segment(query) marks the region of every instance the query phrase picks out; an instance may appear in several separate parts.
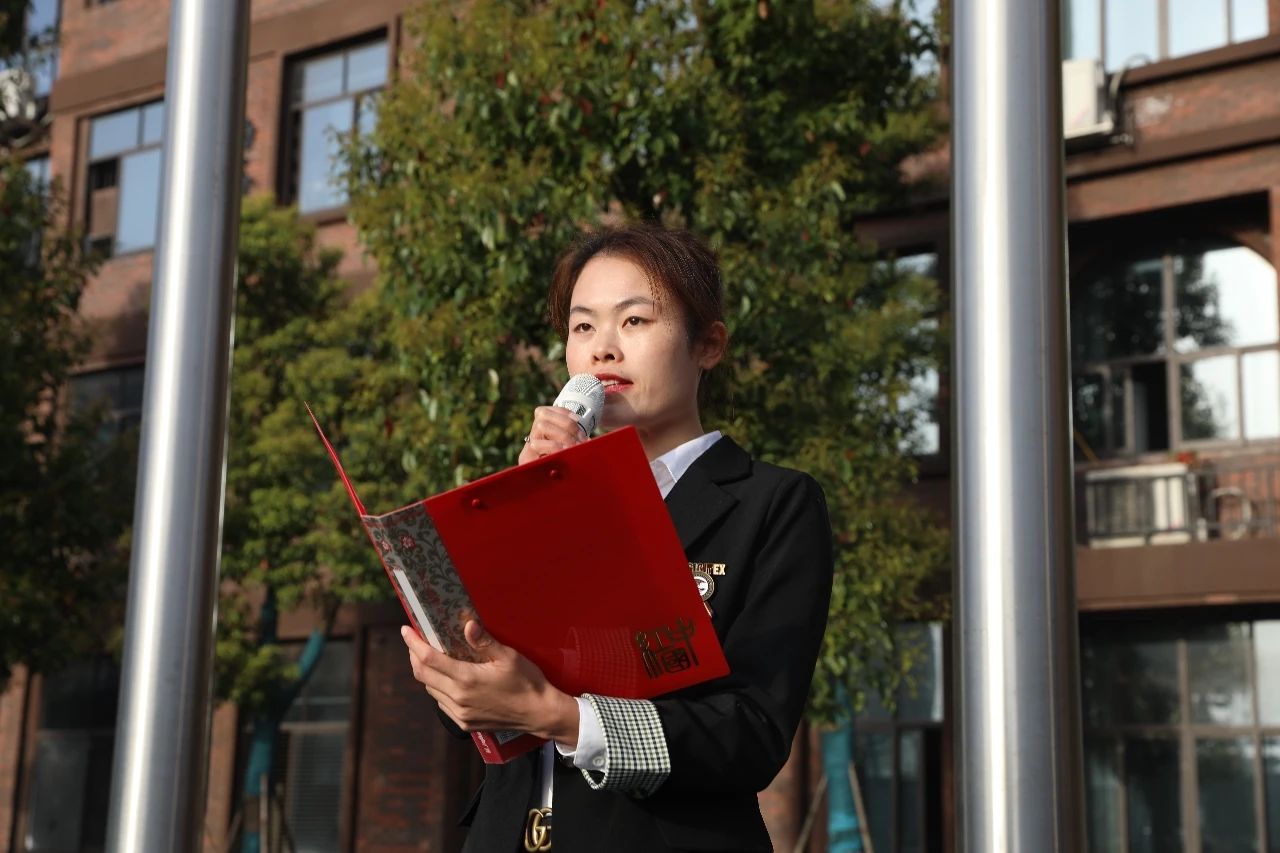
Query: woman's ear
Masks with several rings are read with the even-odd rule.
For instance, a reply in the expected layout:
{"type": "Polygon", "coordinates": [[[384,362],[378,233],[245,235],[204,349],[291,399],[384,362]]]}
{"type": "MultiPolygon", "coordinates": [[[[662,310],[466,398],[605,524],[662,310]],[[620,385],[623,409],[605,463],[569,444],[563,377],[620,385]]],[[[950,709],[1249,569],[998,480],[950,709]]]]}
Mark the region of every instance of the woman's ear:
{"type": "Polygon", "coordinates": [[[723,358],[727,349],[728,333],[726,325],[720,321],[716,321],[703,334],[696,351],[698,366],[705,371],[714,368],[723,358]]]}

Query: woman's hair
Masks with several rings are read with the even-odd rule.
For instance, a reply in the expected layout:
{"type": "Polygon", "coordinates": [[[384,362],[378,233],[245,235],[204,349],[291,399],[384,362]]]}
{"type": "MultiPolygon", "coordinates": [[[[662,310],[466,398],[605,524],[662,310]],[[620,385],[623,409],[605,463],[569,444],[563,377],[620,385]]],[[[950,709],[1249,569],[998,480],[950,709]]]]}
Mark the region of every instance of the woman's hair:
{"type": "Polygon", "coordinates": [[[620,258],[632,262],[646,274],[653,288],[656,302],[670,301],[678,307],[691,346],[705,335],[713,324],[724,319],[724,297],[718,260],[715,251],[686,230],[668,229],[653,223],[637,222],[614,226],[604,226],[584,234],[562,254],[557,263],[548,294],[547,311],[549,320],[562,339],[567,339],[572,293],[580,274],[590,260],[598,256],[620,258]]]}

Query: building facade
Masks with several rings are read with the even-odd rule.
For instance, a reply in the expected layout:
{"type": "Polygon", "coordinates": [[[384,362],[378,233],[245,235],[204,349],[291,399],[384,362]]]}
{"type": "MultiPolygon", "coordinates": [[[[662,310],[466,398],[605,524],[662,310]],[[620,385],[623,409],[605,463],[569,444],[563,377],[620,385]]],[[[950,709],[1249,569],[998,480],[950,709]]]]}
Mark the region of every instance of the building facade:
{"type": "MultiPolygon", "coordinates": [[[[1104,853],[1280,849],[1280,289],[1280,0],[1063,0],[1069,95],[1067,177],[1077,542],[1089,849],[1104,853]]],[[[121,428],[139,419],[163,126],[168,4],[159,0],[36,1],[31,25],[57,26],[59,47],[34,86],[47,120],[29,148],[32,173],[62,180],[74,221],[108,258],[86,292],[81,310],[95,326],[95,349],[70,387],[72,401],[108,401],[121,428]]],[[[271,825],[306,850],[453,850],[461,837],[452,823],[479,775],[471,745],[449,740],[405,670],[398,608],[392,603],[346,610],[323,666],[286,723],[271,825]]],[[[358,285],[371,279],[331,175],[332,132],[365,127],[395,66],[408,0],[254,0],[250,41],[245,146],[246,190],[271,191],[318,224],[321,242],[347,249],[341,274],[358,285]]],[[[108,661],[91,661],[71,672],[39,679],[18,673],[0,699],[0,853],[102,848],[119,676],[108,661]]],[[[864,810],[877,853],[954,850],[950,640],[947,625],[907,626],[928,653],[893,712],[871,706],[858,718],[855,758],[864,810]]],[[[861,229],[903,271],[934,276],[949,293],[950,231],[946,148],[912,166],[933,186],[908,207],[867,219],[861,229]]],[[[215,711],[205,850],[225,850],[248,818],[238,796],[244,722],[230,706],[215,711]]],[[[927,414],[918,423],[922,501],[947,515],[950,491],[950,396],[945,368],[917,384],[927,414]]],[[[803,733],[793,759],[761,801],[780,850],[799,835],[820,772],[812,734],[803,733]]],[[[294,614],[281,633],[301,641],[310,625],[305,614],[294,614]]]]}

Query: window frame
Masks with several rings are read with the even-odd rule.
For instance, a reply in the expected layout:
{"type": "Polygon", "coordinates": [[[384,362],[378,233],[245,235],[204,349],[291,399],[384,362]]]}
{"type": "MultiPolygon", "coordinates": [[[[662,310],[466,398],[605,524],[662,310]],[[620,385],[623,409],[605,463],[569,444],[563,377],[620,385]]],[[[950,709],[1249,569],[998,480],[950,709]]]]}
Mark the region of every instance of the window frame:
{"type": "MultiPolygon", "coordinates": [[[[286,57],[282,77],[280,146],[278,151],[277,194],[283,203],[298,206],[301,184],[301,129],[302,117],[306,110],[347,100],[351,102],[352,128],[358,130],[360,104],[364,99],[384,92],[393,81],[396,64],[395,44],[388,29],[383,27],[341,41],[286,57]],[[308,63],[336,55],[344,58],[344,91],[337,95],[310,101],[295,101],[294,94],[298,77],[308,63]],[[346,54],[379,43],[385,43],[387,51],[387,67],[384,81],[380,86],[351,91],[345,90],[346,54]]],[[[347,197],[341,204],[299,212],[306,219],[321,222],[345,219],[350,204],[347,197]]]]}
{"type": "MultiPolygon", "coordinates": [[[[1254,253],[1272,269],[1280,307],[1280,273],[1270,259],[1255,248],[1232,237],[1211,234],[1169,240],[1157,255],[1161,263],[1160,308],[1163,324],[1160,350],[1156,352],[1076,362],[1072,360],[1070,367],[1072,403],[1075,410],[1074,381],[1081,376],[1100,376],[1103,384],[1103,446],[1090,448],[1102,459],[1136,458],[1149,454],[1165,455],[1178,452],[1271,447],[1280,444],[1280,435],[1250,439],[1245,436],[1246,407],[1243,362],[1244,357],[1257,352],[1280,352],[1280,334],[1271,342],[1242,345],[1218,345],[1185,351],[1177,347],[1175,259],[1184,248],[1199,248],[1206,252],[1223,249],[1244,248],[1254,253]],[[1183,433],[1183,411],[1181,395],[1181,369],[1198,361],[1233,355],[1235,371],[1235,412],[1238,436],[1234,438],[1185,439],[1183,433]],[[1169,438],[1167,448],[1136,450],[1133,366],[1163,365],[1166,400],[1164,416],[1169,438]],[[1114,430],[1113,403],[1109,392],[1111,379],[1118,372],[1123,380],[1124,433],[1120,447],[1113,444],[1114,430]]],[[[1083,269],[1077,277],[1085,286],[1071,299],[1070,310],[1074,311],[1078,299],[1088,292],[1088,276],[1100,266],[1094,263],[1083,269]]],[[[1154,256],[1152,252],[1139,251],[1128,254],[1116,260],[1126,263],[1154,256]]],[[[1073,417],[1073,431],[1079,422],[1073,417]]]]}
{"type": "MultiPolygon", "coordinates": [[[[1280,721],[1268,724],[1261,721],[1259,669],[1255,626],[1260,622],[1273,621],[1263,613],[1212,620],[1203,619],[1181,623],[1149,622],[1147,626],[1172,637],[1175,645],[1178,698],[1178,720],[1172,723],[1111,723],[1091,727],[1087,713],[1082,713],[1083,742],[1105,743],[1115,764],[1118,787],[1113,805],[1120,818],[1119,837],[1109,839],[1120,853],[1130,853],[1126,741],[1140,739],[1158,739],[1177,742],[1179,802],[1184,852],[1201,850],[1203,825],[1200,819],[1198,745],[1203,740],[1247,740],[1252,746],[1254,829],[1258,850],[1268,851],[1267,786],[1265,744],[1269,738],[1280,739],[1280,721]],[[1192,716],[1190,668],[1188,646],[1195,630],[1205,626],[1241,624],[1247,627],[1247,651],[1244,656],[1246,677],[1250,693],[1251,723],[1233,724],[1194,722],[1192,716]]],[[[1123,623],[1107,626],[1093,636],[1111,639],[1125,634],[1123,623]]],[[[1086,802],[1085,815],[1086,838],[1093,827],[1086,802]]],[[[1085,698],[1083,665],[1080,672],[1082,700],[1085,698]]],[[[1089,632],[1082,630],[1081,645],[1086,643],[1089,632]]],[[[1088,770],[1085,766],[1083,778],[1088,779],[1088,770]]]]}
{"type": "MultiPolygon", "coordinates": [[[[1119,67],[1111,67],[1107,62],[1107,7],[1109,3],[1124,2],[1124,0],[1068,0],[1062,6],[1063,40],[1063,58],[1097,59],[1108,73],[1118,72],[1124,69],[1138,66],[1129,64],[1132,57],[1127,57],[1119,67]],[[1070,24],[1072,3],[1091,3],[1096,9],[1098,23],[1096,33],[1099,56],[1071,56],[1067,50],[1070,37],[1070,24]]],[[[1261,35],[1243,39],[1233,38],[1233,0],[1217,0],[1223,7],[1227,38],[1219,44],[1188,52],[1170,56],[1169,49],[1171,13],[1169,7],[1170,0],[1155,0],[1157,56],[1148,57],[1150,65],[1177,60],[1230,46],[1259,40],[1273,34],[1272,22],[1268,18],[1268,30],[1261,35]]]]}
{"type": "MultiPolygon", "coordinates": [[[[112,246],[104,255],[106,261],[155,252],[159,235],[159,207],[162,202],[158,191],[156,202],[157,229],[149,246],[120,251],[116,251],[115,244],[119,234],[119,225],[123,218],[119,209],[123,187],[120,161],[126,156],[158,150],[161,157],[158,189],[162,190],[163,170],[164,133],[168,106],[163,94],[156,97],[122,106],[89,116],[84,123],[83,148],[85,155],[83,172],[84,188],[81,194],[83,206],[84,240],[88,251],[100,251],[94,244],[92,237],[94,197],[93,175],[95,166],[113,161],[116,163],[116,228],[111,232],[112,246]],[[138,117],[138,146],[126,150],[114,152],[110,155],[94,158],[91,151],[94,123],[100,119],[135,110],[138,117]],[[143,142],[146,110],[159,104],[163,111],[159,139],[154,142],[143,142]]],[[[101,240],[106,235],[98,235],[101,240]]]]}

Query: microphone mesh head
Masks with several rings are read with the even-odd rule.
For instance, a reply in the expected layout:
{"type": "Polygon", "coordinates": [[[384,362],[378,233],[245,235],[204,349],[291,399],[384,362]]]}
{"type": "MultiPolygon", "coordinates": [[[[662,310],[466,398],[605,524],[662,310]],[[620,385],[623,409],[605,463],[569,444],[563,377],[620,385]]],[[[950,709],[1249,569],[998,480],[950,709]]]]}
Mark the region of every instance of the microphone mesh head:
{"type": "Polygon", "coordinates": [[[554,402],[555,406],[564,408],[578,415],[580,424],[588,436],[594,432],[603,410],[605,397],[603,383],[592,374],[582,373],[571,377],[554,402]]]}

